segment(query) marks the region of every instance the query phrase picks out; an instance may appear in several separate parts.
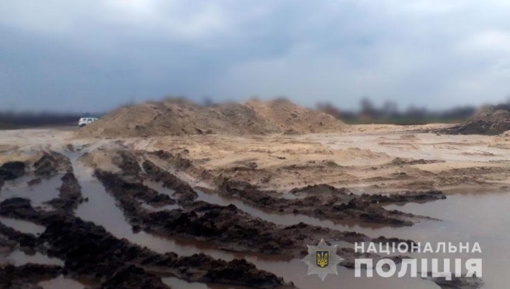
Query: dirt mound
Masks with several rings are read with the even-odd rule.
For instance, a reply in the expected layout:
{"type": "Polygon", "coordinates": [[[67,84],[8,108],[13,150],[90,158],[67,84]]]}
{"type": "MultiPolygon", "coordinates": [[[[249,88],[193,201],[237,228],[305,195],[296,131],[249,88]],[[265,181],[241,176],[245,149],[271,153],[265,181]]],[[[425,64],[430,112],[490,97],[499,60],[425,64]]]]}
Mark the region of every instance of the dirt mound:
{"type": "Polygon", "coordinates": [[[494,135],[500,134],[510,130],[510,105],[502,104],[503,105],[492,106],[483,108],[474,116],[459,126],[452,128],[447,132],[458,134],[471,134],[494,135]]]}
{"type": "Polygon", "coordinates": [[[232,134],[236,135],[249,134],[262,134],[292,132],[300,133],[338,131],[343,127],[341,122],[324,113],[300,107],[286,100],[278,100],[269,102],[251,101],[244,104],[234,103],[227,103],[210,106],[203,106],[181,99],[167,99],[161,102],[149,102],[129,107],[123,107],[112,112],[94,123],[89,125],[78,132],[78,136],[87,137],[132,137],[166,135],[217,134],[232,134]]]}
{"type": "Polygon", "coordinates": [[[288,134],[297,133],[310,133],[333,132],[341,130],[342,126],[341,122],[330,115],[322,112],[301,107],[285,99],[279,99],[267,102],[256,100],[251,100],[245,103],[246,106],[252,109],[262,118],[272,125],[276,127],[280,130],[288,134]]]}

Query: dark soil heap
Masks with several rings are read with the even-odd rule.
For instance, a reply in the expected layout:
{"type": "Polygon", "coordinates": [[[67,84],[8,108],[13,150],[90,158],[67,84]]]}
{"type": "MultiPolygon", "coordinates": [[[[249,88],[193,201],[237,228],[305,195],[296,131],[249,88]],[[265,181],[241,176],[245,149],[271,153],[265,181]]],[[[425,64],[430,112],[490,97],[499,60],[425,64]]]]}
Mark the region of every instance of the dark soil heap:
{"type": "Polygon", "coordinates": [[[448,133],[459,134],[470,134],[493,135],[497,135],[510,130],[510,105],[506,104],[499,105],[486,107],[479,111],[477,114],[460,125],[447,131],[448,133]]]}
{"type": "Polygon", "coordinates": [[[77,136],[86,137],[137,137],[165,135],[222,134],[238,135],[251,134],[292,133],[315,133],[341,131],[343,123],[331,116],[322,112],[301,107],[287,100],[282,99],[266,102],[255,100],[244,103],[226,103],[210,106],[203,106],[181,99],[167,99],[161,102],[148,102],[133,106],[120,108],[110,113],[79,131],[77,136]]]}

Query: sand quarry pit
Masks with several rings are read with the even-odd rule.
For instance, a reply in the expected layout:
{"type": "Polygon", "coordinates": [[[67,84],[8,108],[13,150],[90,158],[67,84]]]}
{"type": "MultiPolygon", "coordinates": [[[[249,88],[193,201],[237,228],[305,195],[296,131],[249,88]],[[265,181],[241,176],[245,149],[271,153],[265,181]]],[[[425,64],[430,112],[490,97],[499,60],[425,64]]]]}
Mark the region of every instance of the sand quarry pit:
{"type": "MultiPolygon", "coordinates": [[[[399,126],[389,125],[346,125],[321,114],[313,123],[314,112],[282,101],[269,103],[257,102],[216,107],[204,107],[172,102],[142,105],[117,111],[87,128],[72,130],[45,129],[0,131],[0,241],[1,253],[0,288],[319,288],[388,288],[507,288],[503,278],[510,252],[505,249],[510,241],[508,207],[510,203],[510,137],[504,135],[456,135],[439,133],[452,125],[399,126]],[[408,244],[448,242],[481,242],[485,276],[481,278],[455,278],[450,281],[440,278],[355,278],[354,259],[362,257],[378,260],[386,256],[377,253],[363,254],[354,251],[354,243],[408,244]],[[307,245],[317,245],[321,239],[338,246],[338,255],[343,258],[336,275],[328,275],[324,282],[315,276],[307,276],[307,265],[300,260],[307,255],[307,245]],[[126,113],[130,109],[142,112],[133,124],[126,113]],[[227,129],[237,113],[247,116],[227,129]],[[126,124],[115,130],[114,119],[126,124]]],[[[419,253],[409,252],[388,257],[398,263],[405,257],[424,258],[419,253]]]]}

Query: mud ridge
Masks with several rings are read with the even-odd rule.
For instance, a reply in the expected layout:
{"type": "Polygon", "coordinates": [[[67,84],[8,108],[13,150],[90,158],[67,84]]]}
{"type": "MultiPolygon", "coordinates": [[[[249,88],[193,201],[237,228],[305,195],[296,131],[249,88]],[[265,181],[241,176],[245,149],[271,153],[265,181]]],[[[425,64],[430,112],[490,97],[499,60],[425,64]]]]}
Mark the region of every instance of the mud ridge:
{"type": "Polygon", "coordinates": [[[113,163],[117,165],[121,170],[124,176],[133,180],[140,180],[141,169],[137,158],[135,154],[125,150],[123,150],[118,152],[119,157],[112,158],[113,163]]]}
{"type": "MultiPolygon", "coordinates": [[[[375,196],[358,196],[344,188],[337,188],[324,184],[292,189],[289,193],[296,195],[303,195],[305,198],[295,199],[287,199],[281,198],[281,193],[274,191],[263,191],[248,182],[239,181],[222,176],[216,176],[206,170],[197,169],[190,160],[182,157],[181,154],[174,154],[161,150],[148,153],[147,156],[154,156],[173,165],[175,169],[182,170],[196,176],[200,179],[211,182],[217,186],[219,194],[225,197],[233,197],[246,202],[253,206],[271,211],[306,215],[321,219],[328,219],[343,222],[360,222],[394,226],[412,226],[415,222],[433,219],[427,217],[410,214],[395,210],[391,211],[385,209],[376,201],[383,201],[387,204],[391,203],[420,202],[432,201],[446,198],[442,192],[435,190],[420,192],[408,192],[396,194],[375,196]]],[[[157,175],[156,181],[163,179],[170,174],[153,163],[150,163],[153,168],[145,171],[152,176],[157,175]]]]}
{"type": "Polygon", "coordinates": [[[32,234],[23,233],[1,223],[0,224],[0,236],[3,236],[4,238],[5,245],[7,245],[13,249],[15,248],[10,246],[14,241],[14,246],[21,246],[22,251],[30,251],[35,248],[38,244],[38,240],[36,236],[32,234]]]}
{"type": "Polygon", "coordinates": [[[174,175],[164,170],[157,166],[149,160],[145,160],[142,165],[146,173],[152,181],[161,182],[163,186],[171,189],[175,191],[174,196],[178,199],[180,204],[188,204],[192,203],[198,196],[197,194],[188,183],[184,182],[178,178],[174,175]]]}
{"type": "Polygon", "coordinates": [[[100,170],[96,170],[94,174],[102,183],[104,185],[108,192],[112,193],[115,198],[123,203],[123,206],[138,206],[138,202],[143,202],[154,207],[161,207],[167,205],[172,205],[176,203],[176,201],[167,195],[158,192],[138,182],[131,182],[124,180],[121,176],[100,170]]]}
{"type": "Polygon", "coordinates": [[[45,203],[49,204],[58,210],[62,210],[68,213],[72,213],[84,199],[82,198],[81,187],[78,181],[75,176],[72,172],[68,172],[61,178],[62,184],[59,190],[59,198],[55,198],[45,203]]]}
{"type": "MultiPolygon", "coordinates": [[[[343,221],[373,223],[385,225],[400,226],[412,226],[414,222],[427,217],[418,216],[394,210],[390,211],[385,209],[366,196],[359,197],[345,189],[337,189],[333,187],[325,185],[318,185],[292,190],[292,194],[307,193],[307,191],[315,192],[315,195],[305,197],[298,199],[285,199],[276,197],[279,193],[270,191],[263,191],[259,190],[254,186],[245,182],[235,181],[226,179],[220,187],[220,193],[225,196],[230,197],[234,197],[248,202],[254,206],[280,212],[308,215],[316,218],[343,221]],[[327,193],[317,196],[317,192],[326,191],[327,193]]],[[[387,198],[391,199],[401,199],[405,197],[387,198]]],[[[423,195],[421,194],[408,194],[411,195],[423,195]]],[[[435,199],[435,194],[432,194],[433,198],[435,199]]]]}
{"type": "Polygon", "coordinates": [[[25,170],[26,166],[24,162],[16,161],[12,161],[14,162],[7,162],[1,165],[0,168],[0,182],[8,180],[13,180],[22,176],[25,174],[25,170]]]}
{"type": "Polygon", "coordinates": [[[34,164],[34,174],[38,177],[50,178],[56,175],[60,172],[72,172],[72,167],[70,161],[67,157],[57,152],[51,151],[49,152],[44,152],[43,156],[37,160],[34,164]]]}

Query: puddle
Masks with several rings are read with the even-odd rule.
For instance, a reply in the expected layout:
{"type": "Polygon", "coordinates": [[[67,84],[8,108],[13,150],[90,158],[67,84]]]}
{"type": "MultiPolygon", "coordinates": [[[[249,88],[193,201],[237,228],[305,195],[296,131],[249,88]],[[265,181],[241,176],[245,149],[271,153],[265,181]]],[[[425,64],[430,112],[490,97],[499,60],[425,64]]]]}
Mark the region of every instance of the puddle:
{"type": "MultiPolygon", "coordinates": [[[[422,204],[408,204],[401,206],[388,206],[392,208],[397,208],[401,211],[427,215],[444,220],[439,223],[424,223],[408,228],[404,228],[397,230],[386,230],[382,229],[381,233],[393,236],[410,238],[418,242],[451,242],[456,245],[460,242],[473,244],[478,241],[482,250],[482,254],[458,254],[443,256],[447,258],[483,258],[483,279],[486,284],[486,288],[507,288],[505,275],[507,274],[510,262],[510,251],[507,246],[510,242],[510,193],[498,193],[484,194],[476,194],[450,195],[445,201],[422,204]]],[[[418,256],[423,257],[424,253],[418,256]]],[[[436,254],[432,256],[442,256],[436,254]]]]}
{"type": "Polygon", "coordinates": [[[63,266],[64,262],[59,259],[50,257],[37,252],[33,255],[28,255],[23,252],[18,250],[14,250],[13,252],[6,257],[0,263],[8,263],[12,264],[16,266],[21,266],[29,263],[40,264],[54,265],[63,266]]]}
{"type": "Polygon", "coordinates": [[[77,178],[82,188],[82,195],[84,198],[88,198],[88,201],[79,205],[75,212],[75,216],[82,218],[83,220],[90,221],[102,226],[115,236],[121,238],[127,235],[131,232],[131,226],[126,223],[122,211],[116,207],[115,200],[106,192],[101,184],[94,179],[84,180],[84,174],[78,174],[77,178]]]}
{"type": "Polygon", "coordinates": [[[36,235],[41,234],[45,231],[45,227],[34,223],[22,220],[15,219],[3,217],[0,217],[0,221],[1,223],[18,231],[23,233],[27,233],[36,235]]]}
{"type": "Polygon", "coordinates": [[[58,277],[50,280],[39,282],[38,285],[42,287],[44,289],[84,289],[85,285],[75,280],[67,278],[61,275],[58,277]]]}
{"type": "MultiPolygon", "coordinates": [[[[235,204],[239,209],[253,216],[282,225],[291,225],[299,222],[341,230],[351,230],[363,233],[373,237],[383,236],[410,239],[423,243],[430,242],[434,244],[441,242],[453,242],[453,244],[479,242],[482,248],[483,270],[483,279],[486,284],[486,288],[506,288],[505,283],[501,276],[505,276],[510,260],[510,251],[505,249],[510,242],[510,215],[507,210],[510,206],[510,194],[451,195],[445,200],[421,204],[411,203],[404,205],[390,205],[385,208],[437,218],[444,221],[431,221],[419,223],[411,227],[396,228],[392,227],[367,228],[356,226],[348,227],[304,216],[284,215],[267,213],[236,200],[227,199],[214,194],[208,194],[196,189],[200,200],[221,205],[235,204]]],[[[298,259],[287,262],[271,262],[247,256],[246,259],[256,264],[258,268],[270,271],[303,288],[312,288],[320,286],[324,288],[337,288],[341,283],[343,288],[438,288],[434,283],[416,278],[392,278],[388,279],[380,278],[353,278],[354,271],[339,267],[339,276],[328,276],[324,283],[314,276],[306,276],[306,265],[298,259]]],[[[408,255],[420,258],[461,258],[465,260],[469,258],[479,258],[481,255],[459,254],[421,254],[413,253],[408,255]]],[[[352,244],[341,244],[347,247],[352,244]]]]}
{"type": "Polygon", "coordinates": [[[59,196],[59,189],[62,183],[60,179],[63,175],[58,175],[49,179],[42,179],[41,183],[33,186],[29,187],[25,185],[22,186],[12,187],[7,190],[2,190],[2,193],[0,195],[0,202],[10,198],[16,197],[20,197],[30,199],[33,207],[41,207],[44,209],[51,209],[51,206],[45,205],[43,203],[59,196]]]}
{"type": "Polygon", "coordinates": [[[162,278],[162,282],[166,285],[170,286],[173,289],[210,289],[207,285],[203,283],[189,282],[173,277],[165,277],[167,278],[162,278]]]}
{"type": "MultiPolygon", "coordinates": [[[[175,190],[168,188],[165,187],[161,184],[160,183],[148,180],[143,180],[143,184],[152,189],[158,192],[158,193],[166,195],[175,200],[174,194],[175,190]]],[[[177,204],[171,205],[167,205],[160,207],[154,207],[150,205],[144,203],[143,202],[142,207],[150,211],[154,211],[171,210],[180,208],[181,207],[177,204]]]]}
{"type": "Polygon", "coordinates": [[[212,255],[216,258],[222,259],[228,261],[234,259],[234,255],[226,252],[211,250],[206,249],[214,247],[206,242],[191,241],[188,239],[168,238],[142,232],[134,233],[130,224],[127,222],[121,209],[117,207],[115,199],[105,191],[104,187],[92,176],[92,172],[87,170],[76,158],[72,158],[71,160],[75,174],[82,188],[82,194],[84,198],[88,198],[88,202],[81,203],[74,214],[84,220],[92,222],[103,227],[117,238],[125,238],[135,244],[149,248],[158,253],[174,252],[184,256],[188,256],[200,253],[206,253],[212,255]]]}
{"type": "Polygon", "coordinates": [[[167,210],[171,211],[172,210],[180,208],[180,206],[176,204],[174,205],[167,205],[159,207],[154,207],[145,203],[142,203],[141,206],[143,208],[146,210],[153,212],[155,212],[167,210]]]}
{"type": "Polygon", "coordinates": [[[165,187],[161,184],[160,183],[148,180],[144,180],[143,183],[143,184],[152,189],[162,194],[163,194],[167,195],[173,199],[175,199],[173,196],[175,190],[168,188],[165,187]]]}
{"type": "Polygon", "coordinates": [[[34,177],[26,175],[24,175],[20,177],[13,180],[11,180],[5,181],[4,185],[2,189],[4,191],[15,189],[28,186],[27,183],[29,181],[33,179],[34,177]]]}
{"type": "Polygon", "coordinates": [[[283,200],[284,199],[294,200],[306,198],[306,194],[297,194],[289,193],[285,193],[280,196],[283,200]]]}

